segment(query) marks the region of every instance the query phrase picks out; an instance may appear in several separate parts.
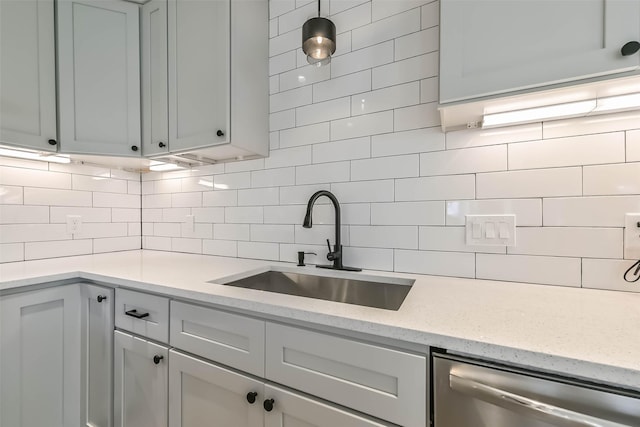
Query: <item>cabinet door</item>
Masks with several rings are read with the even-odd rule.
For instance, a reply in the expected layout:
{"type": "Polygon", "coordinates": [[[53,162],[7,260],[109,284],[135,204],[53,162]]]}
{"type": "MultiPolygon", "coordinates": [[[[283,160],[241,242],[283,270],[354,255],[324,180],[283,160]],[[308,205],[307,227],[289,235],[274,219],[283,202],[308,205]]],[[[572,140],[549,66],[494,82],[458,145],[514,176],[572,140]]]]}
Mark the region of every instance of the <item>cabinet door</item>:
{"type": "Polygon", "coordinates": [[[81,302],[82,322],[81,326],[82,342],[82,371],[81,384],[82,394],[81,411],[82,427],[112,427],[113,411],[112,399],[113,334],[113,311],[114,293],[113,289],[93,285],[83,284],[81,288],[81,302]]]}
{"type": "Polygon", "coordinates": [[[229,141],[230,69],[229,49],[230,43],[230,0],[168,0],[168,50],[169,72],[169,123],[170,147],[172,152],[225,143],[229,141]],[[218,137],[218,130],[222,135],[218,137]]]}
{"type": "Polygon", "coordinates": [[[29,292],[0,297],[0,347],[2,351],[0,359],[0,425],[10,427],[67,427],[80,426],[80,341],[80,302],[78,285],[68,285],[29,292]]]}
{"type": "Polygon", "coordinates": [[[1,0],[0,5],[0,114],[2,118],[0,126],[0,142],[55,152],[57,147],[48,143],[49,139],[56,140],[55,62],[54,5],[53,0],[1,0]]]}
{"type": "Polygon", "coordinates": [[[152,0],[141,7],[141,52],[142,58],[141,62],[142,88],[142,133],[143,155],[150,155],[168,152],[168,91],[167,68],[167,0],[152,0]]]}
{"type": "Polygon", "coordinates": [[[640,39],[640,2],[636,0],[562,0],[550,1],[528,0],[513,1],[495,0],[441,0],[440,102],[443,103],[604,75],[624,72],[637,69],[640,62],[639,55],[623,57],[619,51],[626,42],[640,39]]]}
{"type": "Polygon", "coordinates": [[[265,385],[265,395],[267,399],[273,399],[273,410],[265,414],[265,427],[375,427],[390,426],[387,424],[378,422],[359,416],[338,408],[270,385],[265,385]]]}
{"type": "Polygon", "coordinates": [[[114,340],[114,427],[167,427],[168,355],[167,348],[115,330],[114,340]]]}
{"type": "Polygon", "coordinates": [[[140,91],[139,20],[138,5],[129,2],[116,0],[59,0],[57,4],[60,129],[60,145],[64,152],[92,154],[140,156],[140,91]]]}
{"type": "Polygon", "coordinates": [[[191,357],[171,349],[169,365],[169,427],[199,427],[205,425],[211,427],[261,427],[263,423],[263,411],[262,407],[263,393],[263,384],[260,382],[210,363],[191,357]],[[254,404],[248,401],[248,393],[256,393],[254,404]]]}

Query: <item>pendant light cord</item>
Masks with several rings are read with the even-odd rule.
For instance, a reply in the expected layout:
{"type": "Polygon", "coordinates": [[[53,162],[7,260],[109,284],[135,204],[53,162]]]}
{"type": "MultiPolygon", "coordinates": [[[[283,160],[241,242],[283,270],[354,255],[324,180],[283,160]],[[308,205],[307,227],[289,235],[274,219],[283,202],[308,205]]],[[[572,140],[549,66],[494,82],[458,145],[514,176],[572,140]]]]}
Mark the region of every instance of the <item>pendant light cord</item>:
{"type": "Polygon", "coordinates": [[[631,283],[638,282],[640,279],[640,260],[639,260],[635,263],[625,272],[623,277],[625,281],[631,283]],[[629,272],[630,274],[635,267],[635,271],[632,273],[632,277],[635,276],[635,278],[634,279],[628,278],[629,272]]]}

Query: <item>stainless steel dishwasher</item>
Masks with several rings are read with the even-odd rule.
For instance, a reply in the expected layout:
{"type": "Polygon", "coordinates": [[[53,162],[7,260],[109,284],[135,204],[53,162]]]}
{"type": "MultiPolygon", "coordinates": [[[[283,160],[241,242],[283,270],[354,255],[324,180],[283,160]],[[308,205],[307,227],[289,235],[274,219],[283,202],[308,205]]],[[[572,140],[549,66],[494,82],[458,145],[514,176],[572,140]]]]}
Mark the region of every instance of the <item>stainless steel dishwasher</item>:
{"type": "Polygon", "coordinates": [[[451,355],[434,355],[434,427],[547,427],[551,426],[574,427],[616,427],[627,426],[640,427],[640,394],[611,389],[591,384],[501,366],[451,355]]]}

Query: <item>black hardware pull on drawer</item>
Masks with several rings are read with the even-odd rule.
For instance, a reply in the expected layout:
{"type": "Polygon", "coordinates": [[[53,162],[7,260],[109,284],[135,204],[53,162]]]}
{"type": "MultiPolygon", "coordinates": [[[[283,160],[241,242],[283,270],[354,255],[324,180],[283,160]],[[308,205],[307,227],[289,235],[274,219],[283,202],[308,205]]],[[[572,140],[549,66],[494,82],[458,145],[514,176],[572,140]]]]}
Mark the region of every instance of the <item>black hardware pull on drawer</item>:
{"type": "Polygon", "coordinates": [[[138,319],[142,319],[145,318],[149,316],[149,313],[138,313],[136,309],[135,309],[124,312],[127,315],[138,319]]]}

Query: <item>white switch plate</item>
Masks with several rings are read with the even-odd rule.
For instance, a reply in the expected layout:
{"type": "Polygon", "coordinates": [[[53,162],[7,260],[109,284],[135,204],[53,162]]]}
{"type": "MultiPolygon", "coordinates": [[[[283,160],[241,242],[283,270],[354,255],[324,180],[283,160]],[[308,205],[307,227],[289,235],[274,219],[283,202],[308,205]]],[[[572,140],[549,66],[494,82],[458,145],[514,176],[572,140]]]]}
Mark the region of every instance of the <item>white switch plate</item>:
{"type": "Polygon", "coordinates": [[[640,227],[637,226],[640,221],[640,213],[627,213],[625,217],[624,244],[624,259],[640,259],[640,227]]]}
{"type": "Polygon", "coordinates": [[[66,217],[67,231],[68,234],[78,234],[81,232],[82,226],[82,217],[79,215],[67,215],[66,217]]]}
{"type": "Polygon", "coordinates": [[[516,235],[515,215],[466,215],[466,244],[472,246],[515,246],[516,242],[515,233],[516,235]]]}

